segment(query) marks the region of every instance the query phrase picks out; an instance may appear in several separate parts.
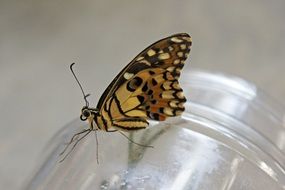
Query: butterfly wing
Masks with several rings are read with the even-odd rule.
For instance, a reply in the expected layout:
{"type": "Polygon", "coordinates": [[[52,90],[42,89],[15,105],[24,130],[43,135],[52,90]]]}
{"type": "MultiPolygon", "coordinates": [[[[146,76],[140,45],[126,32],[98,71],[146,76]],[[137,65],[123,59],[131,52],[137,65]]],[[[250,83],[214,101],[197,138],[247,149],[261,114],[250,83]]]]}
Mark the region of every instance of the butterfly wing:
{"type": "Polygon", "coordinates": [[[191,38],[188,34],[182,33],[165,38],[153,44],[144,50],[121,71],[115,78],[104,92],[98,103],[97,107],[101,116],[107,121],[108,125],[122,129],[128,130],[145,128],[148,124],[147,119],[162,121],[169,117],[180,115],[185,110],[183,105],[186,100],[179,85],[178,80],[180,73],[189,54],[191,46],[191,38]]]}

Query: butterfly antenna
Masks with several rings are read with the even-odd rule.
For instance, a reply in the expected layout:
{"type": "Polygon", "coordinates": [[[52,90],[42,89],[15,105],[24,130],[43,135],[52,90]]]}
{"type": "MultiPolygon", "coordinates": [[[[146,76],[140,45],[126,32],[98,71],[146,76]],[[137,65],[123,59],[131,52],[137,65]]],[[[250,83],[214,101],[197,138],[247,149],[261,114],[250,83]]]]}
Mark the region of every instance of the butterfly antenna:
{"type": "Polygon", "coordinates": [[[89,107],[89,102],[87,101],[87,97],[91,95],[89,94],[85,94],[85,93],[81,84],[78,79],[73,70],[73,65],[76,63],[73,63],[70,65],[70,69],[79,86],[82,92],[85,102],[87,107],[89,107]]]}

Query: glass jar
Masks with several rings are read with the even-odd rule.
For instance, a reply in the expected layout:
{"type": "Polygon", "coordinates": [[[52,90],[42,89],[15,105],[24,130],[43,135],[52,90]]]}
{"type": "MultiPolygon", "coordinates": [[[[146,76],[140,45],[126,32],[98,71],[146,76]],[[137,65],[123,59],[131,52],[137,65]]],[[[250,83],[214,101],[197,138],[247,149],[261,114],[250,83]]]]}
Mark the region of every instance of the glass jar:
{"type": "Polygon", "coordinates": [[[168,119],[164,122],[156,122],[150,121],[150,125],[147,129],[128,133],[130,139],[140,144],[153,146],[153,148],[136,145],[117,132],[108,133],[101,131],[97,132],[99,142],[97,147],[95,136],[93,132],[83,139],[63,162],[58,162],[63,158],[59,155],[73,135],[89,127],[77,118],[58,132],[47,146],[42,157],[44,161],[28,184],[26,189],[32,190],[47,189],[79,189],[83,190],[96,189],[143,189],[200,190],[241,189],[254,190],[267,189],[276,190],[285,189],[285,140],[284,107],[267,96],[253,85],[239,78],[199,71],[183,72],[180,83],[188,100],[186,104],[186,109],[182,116],[168,119]]]}

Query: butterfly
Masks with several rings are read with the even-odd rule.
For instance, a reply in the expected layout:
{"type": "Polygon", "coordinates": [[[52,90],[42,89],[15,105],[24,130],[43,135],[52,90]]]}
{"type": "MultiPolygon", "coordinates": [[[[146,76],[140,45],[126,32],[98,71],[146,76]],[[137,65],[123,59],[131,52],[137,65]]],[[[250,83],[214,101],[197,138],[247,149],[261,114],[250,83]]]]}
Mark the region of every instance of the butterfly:
{"type": "Polygon", "coordinates": [[[72,69],[74,63],[69,66],[82,91],[86,105],[81,110],[80,120],[89,122],[89,128],[82,131],[74,135],[68,145],[74,141],[80,134],[85,134],[77,140],[72,149],[76,146],[77,143],[92,131],[101,130],[108,132],[121,131],[131,131],[145,129],[149,124],[147,120],[163,121],[167,118],[181,115],[185,109],[184,104],[186,100],[178,81],[181,71],[190,52],[192,41],[191,37],[185,33],[180,33],[165,38],[158,41],[149,46],[134,58],[113,80],[103,93],[95,109],[89,106],[87,99],[89,94],[85,95],[82,87],[72,69]]]}

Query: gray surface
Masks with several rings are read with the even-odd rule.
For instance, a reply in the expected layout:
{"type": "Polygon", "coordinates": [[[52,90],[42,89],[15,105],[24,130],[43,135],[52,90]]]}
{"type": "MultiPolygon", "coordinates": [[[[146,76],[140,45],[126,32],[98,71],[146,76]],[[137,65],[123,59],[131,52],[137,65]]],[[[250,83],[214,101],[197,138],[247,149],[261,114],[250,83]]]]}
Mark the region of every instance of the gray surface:
{"type": "Polygon", "coordinates": [[[285,94],[284,76],[285,64],[285,48],[284,1],[219,1],[122,1],[104,2],[88,1],[30,1],[0,1],[0,83],[1,87],[0,102],[1,131],[0,136],[0,189],[20,189],[23,182],[33,169],[45,144],[56,131],[68,122],[78,116],[83,102],[80,92],[67,68],[71,62],[77,62],[76,71],[86,90],[92,94],[90,101],[94,106],[104,89],[113,78],[134,56],[151,43],[161,38],[177,32],[189,32],[193,38],[193,50],[191,54],[191,64],[187,65],[185,69],[197,68],[227,73],[242,77],[256,84],[274,97],[284,102],[283,98],[285,94]]]}

